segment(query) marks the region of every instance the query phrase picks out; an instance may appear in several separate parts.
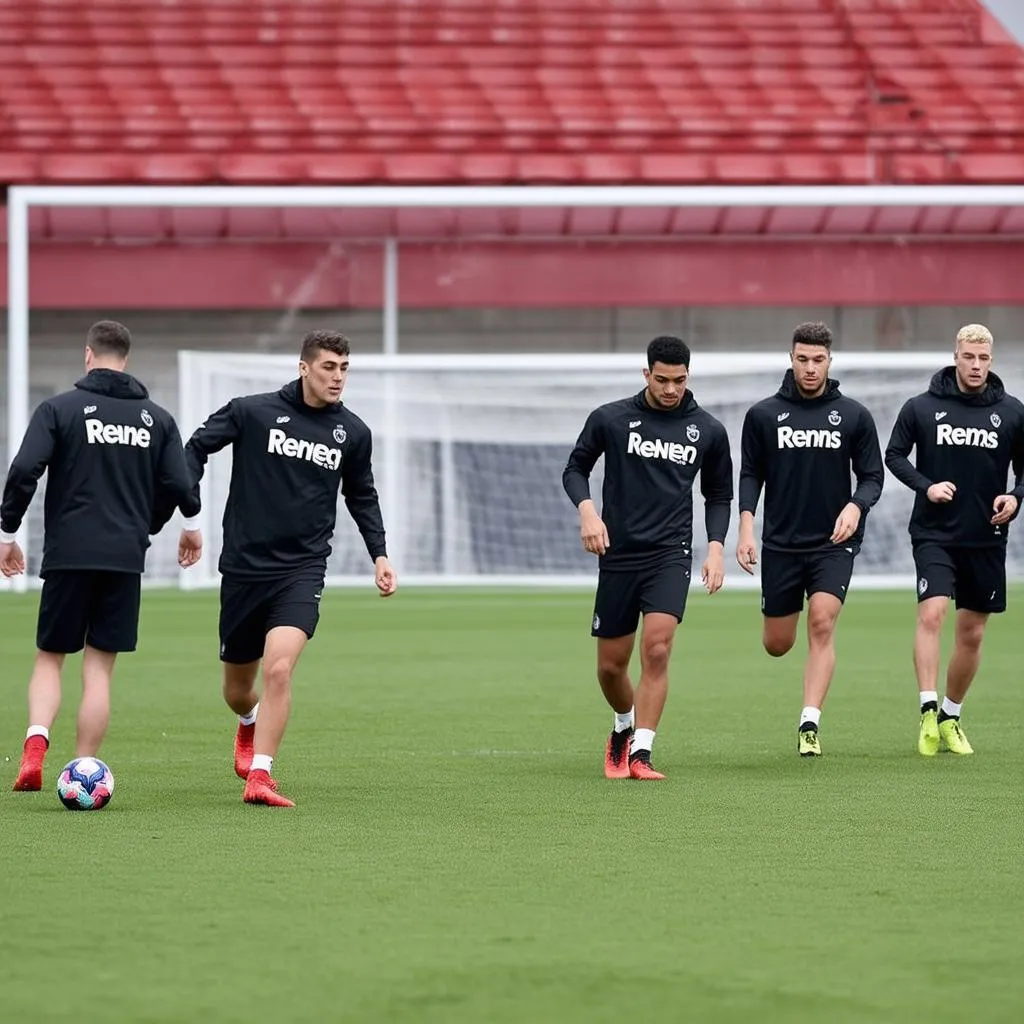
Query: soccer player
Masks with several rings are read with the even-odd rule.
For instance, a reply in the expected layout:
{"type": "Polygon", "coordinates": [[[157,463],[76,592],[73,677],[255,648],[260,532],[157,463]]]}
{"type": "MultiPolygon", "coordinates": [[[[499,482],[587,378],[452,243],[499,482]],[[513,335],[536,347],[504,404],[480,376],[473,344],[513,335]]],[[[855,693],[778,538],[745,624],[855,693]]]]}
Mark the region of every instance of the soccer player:
{"type": "MultiPolygon", "coordinates": [[[[28,690],[29,725],[14,791],[40,791],[50,732],[61,704],[61,674],[66,655],[84,650],[82,669],[83,692],[77,719],[76,756],[98,756],[109,722],[111,680],[117,654],[136,650],[141,580],[156,506],[167,505],[164,522],[179,504],[190,528],[201,507],[193,492],[177,425],[170,414],[150,400],[145,386],[125,371],[131,342],[129,329],[114,321],[99,321],[88,330],[85,346],[85,374],[72,389],[42,402],[34,412],[21,445],[10,466],[0,507],[0,573],[9,578],[25,571],[25,558],[15,538],[42,474],[49,471],[44,510],[44,545],[40,574],[44,579],[38,613],[37,652],[28,690]]],[[[199,530],[187,530],[178,553],[183,567],[198,562],[203,542],[199,530]]]]}
{"type": "Polygon", "coordinates": [[[340,402],[349,367],[350,340],[335,332],[323,330],[308,333],[302,342],[298,378],[275,392],[236,398],[210,416],[188,441],[185,452],[197,483],[210,455],[231,444],[234,456],[223,524],[219,631],[225,703],[239,716],[234,753],[235,772],[246,781],[243,798],[246,802],[289,808],[294,803],[279,794],[270,772],[289,718],[292,674],[306,642],[314,636],[336,518],[339,488],[375,565],[375,583],[382,597],[394,594],[398,580],[386,554],[385,533],[371,466],[372,436],[367,425],[340,402]],[[254,684],[262,661],[263,694],[259,702],[254,684]]]}
{"type": "Polygon", "coordinates": [[[806,594],[808,646],[803,682],[803,706],[798,723],[798,751],[801,756],[820,756],[819,720],[835,669],[834,630],[848,591],[855,559],[863,539],[868,511],[880,498],[885,473],[874,419],[864,406],[839,392],[839,382],[830,378],[832,333],[824,323],[811,322],[798,325],[793,333],[789,368],[777,393],[749,408],[742,428],[739,497],[740,522],[736,557],[741,568],[752,575],[758,557],[753,522],[762,487],[765,493],[762,576],[763,647],[772,657],[781,657],[793,647],[806,594]],[[857,488],[851,486],[851,471],[857,488]]]}
{"type": "Polygon", "coordinates": [[[918,610],[914,644],[914,664],[921,706],[918,751],[925,756],[934,756],[941,747],[960,755],[974,753],[960,724],[962,704],[979,667],[982,641],[989,615],[1006,610],[1006,547],[1009,522],[1016,516],[1024,496],[1024,405],[1006,392],[1000,378],[992,372],[993,336],[983,324],[968,324],[958,331],[952,365],[936,372],[927,391],[908,400],[900,411],[884,457],[889,470],[916,494],[909,525],[917,579],[918,610]],[[937,702],[941,631],[950,598],[956,598],[955,645],[947,668],[945,695],[940,709],[937,702]],[[1015,488],[1007,491],[1008,472],[1013,465],[1015,488]],[[916,448],[916,465],[908,458],[916,448]]]}
{"type": "Polygon", "coordinates": [[[676,629],[683,618],[690,580],[692,537],[692,487],[699,471],[704,499],[708,549],[701,576],[709,593],[719,591],[724,579],[724,545],[733,494],[732,462],[724,425],[699,406],[688,388],[690,348],[676,337],[657,337],[647,346],[646,389],[630,397],[604,405],[590,413],[563,472],[563,486],[579,513],[583,548],[599,557],[599,574],[591,633],[597,640],[597,677],[605,698],[614,713],[613,730],[606,744],[605,773],[608,778],[664,779],[651,765],[652,746],[667,697],[669,659],[676,629]],[[590,494],[589,477],[600,456],[605,456],[602,509],[599,515],[590,494]],[[642,614],[641,675],[635,691],[628,673],[638,622],[642,614]]]}

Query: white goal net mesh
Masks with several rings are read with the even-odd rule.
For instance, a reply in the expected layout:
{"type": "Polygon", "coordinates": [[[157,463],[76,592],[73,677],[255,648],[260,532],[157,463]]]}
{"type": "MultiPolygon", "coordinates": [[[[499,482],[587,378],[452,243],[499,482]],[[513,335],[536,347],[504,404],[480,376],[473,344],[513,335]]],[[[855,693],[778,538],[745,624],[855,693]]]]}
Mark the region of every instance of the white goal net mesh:
{"type": "MultiPolygon", "coordinates": [[[[643,356],[361,356],[356,352],[344,398],[374,431],[374,469],[389,538],[389,551],[403,583],[511,583],[562,584],[592,580],[597,567],[579,544],[577,517],[560,484],[563,466],[588,413],[596,406],[641,390],[643,356]]],[[[296,375],[297,359],[285,356],[186,352],[180,354],[181,429],[185,438],[209,413],[237,395],[275,390],[296,375]]],[[[737,477],[741,425],[748,406],[776,390],[788,363],[785,354],[695,354],[690,383],[698,402],[722,420],[729,432],[737,477]]],[[[835,354],[832,371],[846,394],[864,403],[875,416],[883,449],[902,402],[925,387],[932,372],[949,358],[942,354],[835,354]]],[[[908,585],[914,576],[907,525],[913,495],[888,474],[883,496],[869,518],[866,542],[856,567],[863,584],[908,585]]],[[[230,449],[211,458],[203,484],[206,550],[200,566],[181,577],[184,586],[214,585],[231,459],[230,449]]],[[[365,547],[341,504],[329,572],[333,582],[369,582],[371,568],[365,547]]],[[[174,560],[177,521],[172,522],[150,551],[149,578],[173,580],[178,575],[174,560]]],[[[727,585],[758,584],[741,573],[732,560],[738,519],[734,508],[727,547],[727,585]]],[[[703,551],[703,502],[695,489],[695,554],[703,551]]],[[[1024,575],[1024,547],[1011,538],[1010,573],[1024,575]]],[[[595,500],[600,501],[601,463],[591,483],[595,500]]]]}

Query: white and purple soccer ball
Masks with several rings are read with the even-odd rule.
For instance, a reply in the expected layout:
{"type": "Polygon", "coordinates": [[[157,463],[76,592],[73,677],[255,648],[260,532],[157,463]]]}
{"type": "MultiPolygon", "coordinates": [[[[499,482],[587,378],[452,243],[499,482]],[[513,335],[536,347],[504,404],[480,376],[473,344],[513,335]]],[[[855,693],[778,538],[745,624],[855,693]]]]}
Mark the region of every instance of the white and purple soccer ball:
{"type": "Polygon", "coordinates": [[[104,807],[111,799],[114,789],[114,778],[108,766],[97,758],[89,757],[81,757],[73,760],[64,767],[57,780],[57,792],[62,803],[68,810],[98,810],[104,807]]]}

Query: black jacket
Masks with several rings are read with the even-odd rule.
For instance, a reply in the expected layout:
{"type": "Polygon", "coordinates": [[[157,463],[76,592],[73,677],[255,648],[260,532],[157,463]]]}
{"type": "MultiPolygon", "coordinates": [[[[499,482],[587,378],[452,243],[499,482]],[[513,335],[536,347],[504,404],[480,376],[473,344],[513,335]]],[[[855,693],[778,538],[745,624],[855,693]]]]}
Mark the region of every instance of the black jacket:
{"type": "Polygon", "coordinates": [[[732,461],[725,426],[699,406],[689,390],[678,408],[669,412],[652,408],[646,401],[645,392],[601,406],[590,414],[563,471],[563,487],[575,506],[590,497],[589,477],[599,457],[605,457],[601,515],[609,534],[610,547],[599,563],[605,569],[634,569],[662,562],[667,558],[690,559],[692,543],[692,490],[696,475],[700,472],[708,541],[725,541],[733,495],[732,461]]]}
{"type": "Polygon", "coordinates": [[[201,510],[185,462],[179,430],[171,414],[149,400],[146,387],[127,373],[97,368],[75,383],[74,389],[43,401],[35,410],[21,446],[10,466],[0,508],[0,531],[13,534],[19,528],[43,472],[48,470],[44,512],[45,533],[41,574],[64,569],[143,572],[150,533],[159,531],[153,517],[156,506],[168,509],[167,518],[178,505],[189,518],[201,510]]]}
{"type": "Polygon", "coordinates": [[[231,477],[223,521],[223,546],[219,564],[221,574],[255,578],[273,578],[309,568],[325,568],[335,527],[339,486],[349,512],[359,529],[371,559],[386,554],[385,533],[371,467],[372,435],[367,425],[340,402],[320,409],[307,406],[302,398],[301,381],[297,379],[277,391],[235,398],[209,417],[186,444],[185,453],[197,487],[209,456],[231,444],[233,451],[231,477]]]}
{"type": "Polygon", "coordinates": [[[742,430],[739,511],[755,512],[763,486],[765,495],[762,547],[777,550],[810,551],[832,548],[831,536],[840,510],[852,500],[862,511],[858,530],[845,544],[857,548],[862,543],[869,509],[878,501],[883,487],[884,472],[876,425],[865,406],[841,394],[838,381],[829,379],[822,395],[808,400],[801,395],[790,369],[776,394],[755,404],[747,412],[742,430]],[[856,488],[852,487],[851,472],[856,479],[856,488]]]}
{"type": "Polygon", "coordinates": [[[899,480],[917,493],[908,528],[913,540],[969,547],[1005,545],[1009,525],[992,526],[994,498],[1008,492],[1024,504],[1024,404],[1006,393],[1000,377],[990,372],[985,389],[979,393],[965,393],[958,388],[954,366],[947,366],[933,375],[928,391],[906,401],[895,423],[885,454],[886,465],[899,480]],[[957,487],[954,499],[947,503],[933,503],[925,495],[931,484],[949,481],[957,487]],[[1008,473],[1012,465],[1015,479],[1013,491],[1008,491],[1008,473]],[[912,449],[916,449],[915,464],[908,459],[912,449]]]}

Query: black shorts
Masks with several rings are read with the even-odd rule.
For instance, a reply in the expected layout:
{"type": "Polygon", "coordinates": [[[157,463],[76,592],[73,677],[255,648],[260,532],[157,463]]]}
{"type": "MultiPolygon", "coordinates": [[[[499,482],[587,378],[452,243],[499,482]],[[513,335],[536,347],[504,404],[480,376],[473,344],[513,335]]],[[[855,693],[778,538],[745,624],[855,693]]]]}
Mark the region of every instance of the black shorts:
{"type": "Polygon", "coordinates": [[[934,597],[955,598],[955,608],[984,613],[1000,613],[1006,610],[1006,549],[1003,545],[987,547],[964,548],[923,541],[915,544],[913,550],[917,579],[918,602],[934,597]]]}
{"type": "Polygon", "coordinates": [[[612,638],[629,635],[636,632],[641,614],[659,612],[674,615],[680,622],[683,618],[689,587],[691,566],[690,561],[669,563],[638,570],[600,570],[595,602],[591,633],[593,637],[612,638]]]}
{"type": "Polygon", "coordinates": [[[220,592],[220,660],[234,664],[245,664],[262,659],[267,632],[276,627],[291,626],[303,630],[308,638],[313,638],[319,618],[319,606],[324,584],[324,572],[315,570],[276,579],[251,579],[223,575],[220,592]]]}
{"type": "Polygon", "coordinates": [[[807,552],[784,551],[763,549],[761,557],[762,612],[765,617],[783,617],[803,611],[804,597],[810,598],[814,593],[829,593],[843,602],[848,592],[857,548],[839,545],[832,549],[807,552]]]}
{"type": "Polygon", "coordinates": [[[133,652],[137,647],[141,578],[139,573],[93,570],[52,570],[47,573],[41,592],[37,628],[37,649],[47,652],[67,654],[80,652],[85,645],[110,653],[133,652]]]}

